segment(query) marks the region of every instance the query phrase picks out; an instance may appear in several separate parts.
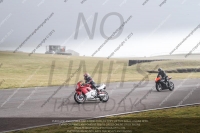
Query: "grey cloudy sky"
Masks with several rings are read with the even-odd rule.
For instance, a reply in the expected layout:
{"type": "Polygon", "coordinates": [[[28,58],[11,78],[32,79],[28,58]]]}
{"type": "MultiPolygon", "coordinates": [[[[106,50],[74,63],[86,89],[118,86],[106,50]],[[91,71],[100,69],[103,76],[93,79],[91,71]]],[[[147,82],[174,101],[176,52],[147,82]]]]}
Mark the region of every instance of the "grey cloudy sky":
{"type": "MultiPolygon", "coordinates": [[[[199,15],[200,11],[200,0],[128,0],[87,0],[81,5],[82,0],[68,0],[66,3],[65,0],[20,0],[16,1],[10,0],[4,0],[0,4],[0,50],[10,50],[14,51],[51,13],[55,14],[34,34],[26,42],[18,51],[32,52],[48,34],[51,30],[55,30],[52,36],[48,38],[36,52],[37,53],[45,53],[45,46],[53,44],[66,46],[68,48],[76,51],[83,55],[91,56],[105,40],[100,33],[100,25],[104,16],[112,12],[116,12],[122,15],[124,20],[128,19],[130,15],[132,17],[124,27],[121,35],[117,38],[106,43],[106,45],[94,56],[104,56],[106,57],[110,55],[130,33],[134,33],[132,37],[115,53],[114,57],[123,56],[148,56],[160,54],[168,54],[186,37],[200,24],[200,19],[199,15]],[[84,26],[80,29],[77,40],[74,39],[74,34],[76,29],[79,13],[83,13],[87,21],[90,31],[91,31],[94,19],[95,13],[98,13],[97,21],[95,29],[94,38],[90,40],[84,26]],[[163,1],[167,1],[161,7],[159,6],[163,1]],[[146,1],[145,5],[142,4],[146,1]]],[[[198,29],[173,53],[188,52],[200,41],[200,30],[198,29]]],[[[108,37],[120,26],[120,21],[118,17],[113,15],[106,19],[103,30],[108,37]]],[[[194,52],[199,52],[200,48],[197,48],[194,52]]],[[[83,24],[81,20],[81,25],[83,24]]]]}

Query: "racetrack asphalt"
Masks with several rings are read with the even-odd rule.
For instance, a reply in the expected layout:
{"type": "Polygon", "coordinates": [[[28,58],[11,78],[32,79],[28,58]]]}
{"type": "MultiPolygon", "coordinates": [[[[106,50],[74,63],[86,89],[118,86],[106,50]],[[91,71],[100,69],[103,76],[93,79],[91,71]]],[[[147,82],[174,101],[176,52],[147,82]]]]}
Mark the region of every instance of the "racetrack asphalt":
{"type": "Polygon", "coordinates": [[[137,88],[129,94],[129,92],[135,87],[133,86],[140,82],[124,82],[120,88],[120,82],[114,83],[110,83],[106,90],[108,93],[110,98],[108,102],[104,103],[97,101],[87,101],[83,104],[77,104],[74,100],[73,94],[68,100],[69,95],[75,90],[74,84],[69,87],[65,86],[60,90],[45,104],[44,104],[47,100],[58,88],[58,86],[50,87],[40,87],[17,89],[10,89],[0,90],[0,132],[19,129],[48,124],[52,124],[52,120],[74,120],[83,119],[116,114],[130,112],[152,109],[182,105],[197,103],[200,103],[200,89],[199,85],[200,81],[199,79],[195,79],[175,80],[172,79],[175,85],[174,91],[164,90],[158,93],[155,88],[155,83],[152,81],[148,82],[148,84],[137,88]],[[122,100],[128,93],[128,96],[122,102],[122,100]],[[62,106],[62,101],[64,103],[62,106]]]}

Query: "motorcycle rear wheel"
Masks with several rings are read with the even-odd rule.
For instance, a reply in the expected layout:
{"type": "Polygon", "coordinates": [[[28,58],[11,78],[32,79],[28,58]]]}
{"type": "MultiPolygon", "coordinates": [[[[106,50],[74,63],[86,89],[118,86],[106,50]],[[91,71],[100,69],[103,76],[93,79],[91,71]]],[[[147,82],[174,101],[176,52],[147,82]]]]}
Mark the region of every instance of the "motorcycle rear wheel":
{"type": "Polygon", "coordinates": [[[74,95],[74,100],[79,104],[81,104],[85,102],[86,101],[86,97],[82,94],[83,95],[78,95],[76,92],[74,95]]]}
{"type": "Polygon", "coordinates": [[[107,92],[106,91],[102,91],[106,94],[105,95],[102,99],[100,96],[100,101],[105,102],[107,102],[109,100],[109,96],[107,92]]]}
{"type": "Polygon", "coordinates": [[[174,90],[174,83],[173,82],[169,82],[169,90],[172,91],[174,90]]]}

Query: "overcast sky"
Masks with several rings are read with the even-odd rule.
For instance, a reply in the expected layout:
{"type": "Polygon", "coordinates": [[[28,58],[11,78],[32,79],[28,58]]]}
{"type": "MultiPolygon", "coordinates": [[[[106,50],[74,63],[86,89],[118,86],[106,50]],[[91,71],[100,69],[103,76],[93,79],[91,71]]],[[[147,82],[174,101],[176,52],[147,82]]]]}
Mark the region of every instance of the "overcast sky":
{"type": "MultiPolygon", "coordinates": [[[[87,0],[81,3],[84,0],[20,0],[16,1],[12,0],[4,0],[0,4],[0,50],[9,50],[13,51],[19,47],[24,42],[29,35],[30,37],[18,51],[32,52],[49,33],[53,30],[55,31],[36,51],[36,53],[45,53],[45,47],[52,44],[65,46],[69,49],[75,50],[82,55],[90,56],[104,43],[105,39],[100,32],[100,26],[103,22],[102,19],[107,15],[111,13],[116,13],[121,15],[125,22],[131,15],[132,17],[124,26],[124,28],[120,36],[113,40],[108,41],[95,56],[108,56],[125,40],[127,36],[133,33],[132,37],[126,41],[122,47],[117,51],[115,53],[113,57],[149,56],[163,54],[168,54],[185,38],[194,30],[193,34],[188,37],[173,54],[184,52],[186,53],[193,49],[200,41],[200,29],[195,29],[200,23],[200,19],[199,15],[200,11],[200,0],[120,0],[87,0]],[[93,39],[89,39],[86,29],[83,25],[83,21],[81,19],[80,28],[78,34],[78,38],[74,39],[75,32],[78,21],[78,17],[81,12],[87,21],[90,32],[92,32],[92,30],[95,18],[95,13],[98,13],[93,39]],[[45,21],[53,12],[54,14],[43,26],[39,28],[35,34],[31,35],[37,27],[45,21]],[[161,5],[162,1],[166,1],[166,2],[161,5]]],[[[108,36],[112,35],[114,31],[120,27],[121,23],[118,15],[111,15],[106,19],[103,27],[103,31],[107,37],[108,36]]],[[[194,52],[199,52],[200,48],[198,47],[194,52]]]]}

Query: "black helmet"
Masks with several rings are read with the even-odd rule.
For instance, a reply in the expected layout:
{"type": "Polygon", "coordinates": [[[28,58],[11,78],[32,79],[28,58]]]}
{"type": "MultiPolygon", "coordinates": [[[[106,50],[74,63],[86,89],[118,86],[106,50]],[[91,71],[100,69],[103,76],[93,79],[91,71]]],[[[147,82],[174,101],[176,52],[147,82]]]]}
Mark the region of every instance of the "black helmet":
{"type": "Polygon", "coordinates": [[[162,69],[160,68],[158,68],[158,72],[162,71],[162,69]]]}

